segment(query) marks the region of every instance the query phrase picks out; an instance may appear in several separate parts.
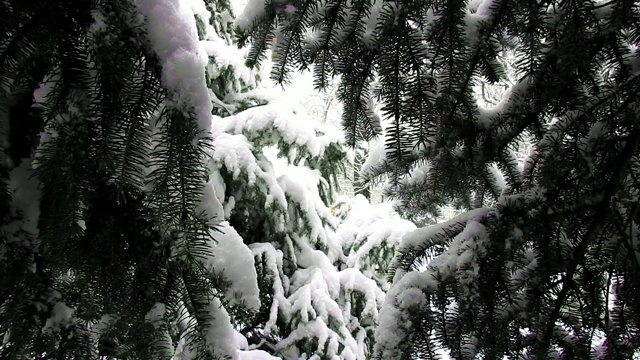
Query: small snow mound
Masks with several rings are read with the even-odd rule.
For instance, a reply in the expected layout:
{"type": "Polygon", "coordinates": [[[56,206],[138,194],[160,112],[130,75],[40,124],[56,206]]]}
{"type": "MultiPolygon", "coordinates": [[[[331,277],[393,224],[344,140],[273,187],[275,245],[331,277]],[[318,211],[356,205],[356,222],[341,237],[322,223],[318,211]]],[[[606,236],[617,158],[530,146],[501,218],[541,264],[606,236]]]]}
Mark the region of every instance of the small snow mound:
{"type": "Polygon", "coordinates": [[[281,358],[275,357],[266,352],[267,351],[257,350],[245,351],[239,350],[238,353],[238,360],[281,360],[281,358]]]}
{"type": "Polygon", "coordinates": [[[62,329],[69,327],[72,323],[74,310],[62,302],[58,302],[53,305],[51,316],[47,319],[45,324],[42,330],[43,333],[47,333],[49,334],[58,332],[62,329]]]}
{"type": "Polygon", "coordinates": [[[155,304],[154,305],[151,309],[145,316],[145,321],[150,323],[155,327],[157,328],[158,324],[164,317],[166,310],[166,306],[162,303],[159,302],[155,304]]]}

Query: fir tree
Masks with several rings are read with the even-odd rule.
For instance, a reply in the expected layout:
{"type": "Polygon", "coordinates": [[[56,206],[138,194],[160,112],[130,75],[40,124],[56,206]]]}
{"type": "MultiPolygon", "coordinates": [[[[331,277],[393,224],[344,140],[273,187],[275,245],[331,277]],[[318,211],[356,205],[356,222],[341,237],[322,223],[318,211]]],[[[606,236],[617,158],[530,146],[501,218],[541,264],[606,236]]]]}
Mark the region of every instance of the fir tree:
{"type": "MultiPolygon", "coordinates": [[[[329,207],[346,154],[341,135],[327,126],[307,120],[302,109],[267,95],[259,86],[261,69],[245,67],[245,51],[237,48],[232,40],[233,11],[227,1],[119,1],[2,2],[0,18],[3,28],[0,44],[1,116],[3,128],[2,197],[2,234],[0,245],[0,357],[12,359],[223,359],[271,358],[271,354],[289,359],[337,357],[362,360],[370,354],[378,312],[384,298],[384,270],[397,243],[397,235],[381,250],[372,246],[374,260],[349,260],[350,244],[343,246],[334,230],[338,224],[329,207]],[[382,254],[385,260],[372,271],[367,270],[382,254]]],[[[366,246],[358,251],[358,259],[370,259],[366,246]]],[[[372,239],[378,245],[385,243],[384,233],[372,239]]]]}
{"type": "MultiPolygon", "coordinates": [[[[337,175],[343,173],[347,155],[341,134],[333,126],[308,119],[302,106],[292,105],[288,99],[255,97],[261,105],[251,107],[232,116],[216,119],[214,127],[211,186],[217,200],[212,211],[225,219],[219,226],[222,232],[235,233],[234,237],[250,249],[256,263],[261,309],[235,324],[246,341],[242,349],[254,348],[285,359],[322,358],[364,359],[371,355],[374,333],[380,307],[384,299],[386,266],[392,258],[399,238],[396,232],[384,232],[384,225],[390,225],[390,214],[371,213],[366,206],[358,209],[359,222],[356,229],[340,222],[328,206],[333,200],[337,175]],[[366,228],[374,222],[377,228],[366,228]]],[[[234,259],[227,264],[231,272],[244,273],[244,268],[237,268],[239,260],[234,250],[234,259]]],[[[240,284],[241,279],[239,275],[232,283],[240,284]]],[[[240,74],[250,72],[246,67],[240,74]]],[[[247,94],[258,94],[250,90],[247,94]]]]}
{"type": "MultiPolygon", "coordinates": [[[[216,226],[230,240],[225,246],[219,240],[211,266],[224,268],[232,294],[254,294],[259,291],[259,308],[236,317],[235,326],[239,331],[243,350],[253,348],[287,359],[307,358],[346,357],[365,358],[364,337],[357,335],[362,328],[350,318],[351,307],[365,313],[356,315],[372,317],[371,324],[375,324],[382,294],[374,282],[357,271],[340,272],[335,268],[344,260],[341,247],[337,244],[332,230],[337,224],[328,206],[333,200],[337,177],[343,170],[346,155],[341,134],[331,127],[307,118],[302,108],[276,96],[265,97],[263,89],[256,88],[260,81],[259,72],[246,67],[242,51],[236,50],[236,56],[226,58],[224,53],[212,54],[209,71],[216,79],[216,96],[228,111],[213,119],[213,142],[208,189],[215,200],[208,204],[210,211],[223,221],[216,226]],[[249,253],[249,259],[239,257],[246,249],[249,253]],[[219,73],[227,73],[223,78],[216,77],[219,73]],[[354,294],[353,302],[345,297],[354,294]],[[372,310],[363,304],[374,304],[372,310]],[[230,247],[231,239],[236,245],[230,247]]],[[[240,302],[230,303],[229,308],[242,311],[245,307],[240,296],[240,302]]],[[[231,28],[227,26],[223,31],[229,43],[231,28]]],[[[370,325],[368,329],[371,338],[373,329],[370,325]]]]}
{"type": "Polygon", "coordinates": [[[136,1],[5,1],[0,8],[1,35],[0,62],[3,137],[3,204],[0,329],[3,359],[72,358],[89,359],[101,356],[136,359],[171,358],[179,339],[198,359],[234,357],[235,349],[219,344],[208,332],[232,330],[228,316],[218,301],[225,284],[206,268],[214,227],[209,214],[198,211],[199,204],[208,201],[203,192],[206,176],[205,159],[210,148],[209,131],[212,106],[209,97],[193,11],[181,3],[136,1]]]}
{"type": "Polygon", "coordinates": [[[374,137],[371,112],[366,107],[372,96],[381,104],[385,128],[384,147],[377,173],[390,176],[390,189],[400,197],[409,211],[435,213],[441,206],[453,203],[465,212],[448,222],[419,229],[404,238],[394,265],[394,283],[386,299],[376,334],[375,359],[441,358],[440,348],[458,359],[497,358],[629,359],[637,356],[640,343],[638,208],[640,61],[640,8],[635,1],[488,0],[410,1],[362,0],[336,1],[305,0],[257,2],[237,24],[244,39],[251,39],[253,50],[250,63],[259,62],[265,48],[274,51],[273,79],[285,82],[292,67],[302,69],[314,63],[317,86],[322,88],[333,74],[341,75],[340,98],[344,105],[343,123],[351,144],[374,137]],[[478,106],[476,84],[495,83],[505,79],[503,60],[508,52],[514,53],[517,79],[497,105],[488,109],[478,106]],[[519,159],[515,151],[524,138],[532,143],[527,158],[519,159]],[[426,268],[418,272],[420,259],[428,259],[426,268]]]}

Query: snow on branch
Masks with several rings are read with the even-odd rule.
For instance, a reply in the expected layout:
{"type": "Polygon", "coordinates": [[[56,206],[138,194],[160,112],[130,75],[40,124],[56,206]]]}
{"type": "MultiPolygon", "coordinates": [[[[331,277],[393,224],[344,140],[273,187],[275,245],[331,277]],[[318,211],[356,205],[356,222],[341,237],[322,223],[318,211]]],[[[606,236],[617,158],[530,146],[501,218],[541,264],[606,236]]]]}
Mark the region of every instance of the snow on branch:
{"type": "Polygon", "coordinates": [[[228,282],[229,286],[225,289],[227,294],[226,299],[234,300],[238,305],[242,305],[250,310],[257,311],[260,307],[259,290],[257,284],[257,274],[256,274],[253,254],[249,248],[243,243],[243,239],[239,236],[236,230],[230,226],[228,222],[224,221],[217,226],[217,231],[213,236],[216,240],[211,242],[213,256],[209,257],[206,266],[215,274],[219,275],[228,282]]]}
{"type": "Polygon", "coordinates": [[[398,271],[381,310],[375,336],[376,342],[374,352],[381,358],[393,357],[397,350],[406,344],[415,325],[412,320],[421,314],[430,314],[430,296],[446,282],[455,280],[459,288],[473,287],[479,271],[478,261],[484,256],[489,238],[488,232],[482,222],[488,214],[487,209],[476,209],[464,214],[449,222],[445,226],[420,228],[404,237],[401,249],[405,252],[422,248],[426,248],[434,242],[443,244],[447,242],[449,246],[430,260],[423,272],[408,272],[398,271]],[[435,239],[440,235],[440,241],[435,239]]]}
{"type": "Polygon", "coordinates": [[[141,14],[145,16],[145,23],[150,47],[159,58],[162,69],[162,82],[169,93],[168,102],[187,113],[191,112],[195,113],[202,136],[206,136],[210,128],[212,104],[205,76],[205,65],[203,55],[201,51],[194,13],[182,0],[137,0],[135,2],[141,14]]]}
{"type": "Polygon", "coordinates": [[[337,205],[347,207],[348,209],[336,231],[335,235],[345,252],[347,265],[361,272],[366,276],[374,279],[382,289],[387,290],[389,285],[387,281],[389,266],[393,260],[397,249],[403,236],[416,228],[412,222],[402,219],[394,210],[395,203],[389,202],[373,205],[362,195],[358,195],[352,199],[342,200],[337,205]]]}
{"type": "Polygon", "coordinates": [[[277,145],[279,150],[283,151],[295,148],[295,152],[280,154],[287,157],[293,163],[297,163],[303,159],[325,157],[330,149],[337,149],[344,141],[343,137],[338,130],[326,124],[310,120],[305,117],[302,109],[285,103],[284,100],[276,100],[266,105],[250,108],[232,117],[225,118],[224,131],[233,134],[244,134],[250,142],[261,146],[277,145]]]}
{"type": "Polygon", "coordinates": [[[264,0],[249,0],[245,7],[243,12],[239,15],[235,21],[235,25],[242,31],[248,31],[252,26],[258,20],[265,15],[266,11],[267,2],[264,0]]]}
{"type": "Polygon", "coordinates": [[[432,253],[437,253],[443,251],[446,245],[449,245],[449,252],[454,244],[450,244],[451,240],[465,230],[470,222],[480,220],[487,216],[488,210],[485,208],[479,208],[461,214],[445,222],[440,223],[419,228],[405,235],[402,239],[397,251],[398,254],[394,262],[391,266],[391,271],[395,271],[395,279],[402,278],[410,269],[418,258],[428,256],[426,252],[435,247],[438,249],[432,253]]]}

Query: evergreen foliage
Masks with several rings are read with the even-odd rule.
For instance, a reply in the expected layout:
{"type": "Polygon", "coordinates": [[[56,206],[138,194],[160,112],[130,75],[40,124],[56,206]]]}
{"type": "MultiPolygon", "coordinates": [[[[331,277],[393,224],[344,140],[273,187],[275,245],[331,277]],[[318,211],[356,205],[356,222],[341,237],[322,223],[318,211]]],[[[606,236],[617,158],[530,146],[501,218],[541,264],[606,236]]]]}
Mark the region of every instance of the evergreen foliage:
{"type": "Polygon", "coordinates": [[[404,231],[383,229],[389,214],[358,222],[361,226],[375,223],[377,227],[360,236],[358,227],[344,239],[331,208],[337,175],[344,171],[346,152],[341,134],[322,124],[308,121],[302,109],[270,95],[260,88],[261,69],[245,67],[246,52],[234,45],[232,5],[225,0],[0,1],[0,119],[2,124],[0,278],[0,359],[219,359],[328,358],[363,359],[371,354],[378,312],[384,300],[386,268],[404,231]]]}
{"type": "Polygon", "coordinates": [[[640,63],[640,8],[636,1],[502,0],[422,0],[410,1],[364,0],[253,1],[237,23],[241,36],[253,44],[249,63],[257,63],[267,48],[274,50],[273,79],[284,82],[291,68],[303,69],[314,63],[317,87],[322,88],[331,75],[341,75],[339,95],[344,105],[343,124],[351,145],[374,136],[368,102],[373,96],[380,104],[386,128],[377,170],[368,175],[389,174],[391,192],[403,199],[407,212],[434,213],[441,206],[452,203],[467,211],[449,222],[419,229],[405,237],[396,258],[394,283],[385,301],[376,333],[375,359],[442,358],[441,348],[457,359],[488,358],[630,359],[639,356],[640,340],[640,242],[638,234],[640,63]],[[506,78],[502,60],[508,52],[516,55],[514,67],[518,79],[495,107],[479,107],[474,87],[484,82],[495,83],[506,78]],[[526,159],[520,161],[513,150],[527,138],[532,148],[526,159]],[[420,272],[417,265],[425,259],[429,262],[420,272]]]}
{"type": "Polygon", "coordinates": [[[209,308],[225,285],[204,268],[204,260],[212,254],[208,245],[213,230],[208,214],[196,211],[206,176],[204,162],[211,145],[207,137],[207,116],[192,99],[180,98],[180,91],[167,75],[170,61],[189,61],[188,48],[181,59],[173,59],[146,36],[153,21],[143,2],[117,1],[3,1],[0,7],[1,36],[0,63],[3,145],[3,204],[0,329],[3,358],[20,359],[78,358],[89,359],[101,356],[124,358],[168,358],[181,337],[198,350],[198,358],[212,358],[219,354],[205,334],[214,324],[216,311],[209,308]],[[185,328],[174,327],[182,306],[189,310],[185,328]]]}
{"type": "MultiPolygon", "coordinates": [[[[254,348],[285,359],[321,359],[325,358],[364,359],[371,355],[379,310],[384,300],[384,291],[388,288],[386,268],[392,260],[400,238],[413,225],[400,219],[389,207],[374,212],[366,200],[356,208],[336,214],[326,205],[332,202],[336,175],[343,171],[346,154],[341,135],[332,126],[304,118],[304,110],[283,99],[268,99],[266,104],[250,108],[232,116],[216,119],[213,146],[211,185],[218,201],[213,205],[225,220],[220,225],[222,232],[232,231],[250,250],[255,262],[260,298],[260,308],[253,316],[240,319],[237,326],[246,343],[243,348],[254,348]],[[393,229],[393,224],[403,223],[403,229],[393,229]]],[[[227,263],[230,269],[238,266],[237,261],[227,263]]]]}

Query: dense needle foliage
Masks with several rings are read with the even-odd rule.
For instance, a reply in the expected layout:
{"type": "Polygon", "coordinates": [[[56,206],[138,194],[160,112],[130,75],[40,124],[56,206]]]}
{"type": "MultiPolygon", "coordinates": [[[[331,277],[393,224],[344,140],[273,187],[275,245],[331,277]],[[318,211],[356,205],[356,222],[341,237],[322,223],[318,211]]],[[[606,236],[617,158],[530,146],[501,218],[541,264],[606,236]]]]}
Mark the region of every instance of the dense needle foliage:
{"type": "Polygon", "coordinates": [[[180,100],[164,76],[161,55],[148,44],[144,17],[131,1],[3,1],[0,5],[0,114],[3,134],[2,177],[2,236],[0,240],[0,335],[2,339],[0,357],[10,359],[90,359],[100,356],[147,359],[165,356],[181,338],[192,344],[202,358],[213,356],[204,337],[212,321],[211,301],[225,285],[204,268],[202,260],[210,255],[211,227],[208,214],[197,211],[206,174],[204,159],[210,146],[207,134],[192,102],[180,100]],[[177,329],[168,319],[177,318],[183,308],[189,309],[184,328],[177,329]],[[162,303],[158,324],[148,320],[150,310],[159,308],[162,303]]]}
{"type": "Polygon", "coordinates": [[[390,209],[361,202],[358,212],[341,224],[328,207],[334,200],[336,179],[344,170],[347,152],[340,131],[309,119],[303,109],[260,86],[261,68],[245,66],[246,49],[240,49],[233,40],[234,16],[230,2],[223,0],[9,1],[0,1],[0,142],[0,359],[173,359],[273,359],[366,358],[371,354],[377,319],[388,284],[384,276],[402,235],[412,226],[390,209]],[[404,224],[395,230],[390,224],[404,224]]]}
{"type": "Polygon", "coordinates": [[[273,49],[273,79],[286,83],[290,69],[313,66],[317,88],[323,88],[332,75],[341,75],[339,96],[344,105],[343,122],[350,143],[376,136],[370,98],[379,104],[385,125],[383,157],[369,177],[385,174],[391,178],[390,194],[404,200],[404,210],[410,214],[438,212],[439,207],[453,203],[467,211],[447,223],[420,229],[405,238],[395,262],[395,279],[383,308],[376,337],[376,358],[438,358],[442,348],[458,359],[487,358],[629,359],[637,356],[640,345],[640,240],[638,236],[640,176],[640,6],[633,0],[585,1],[557,0],[293,0],[251,1],[238,29],[253,46],[251,64],[261,61],[265,49],[273,49]],[[474,86],[506,79],[502,58],[508,52],[516,57],[513,67],[518,79],[495,107],[479,107],[474,86]],[[519,160],[514,151],[526,138],[531,148],[525,160],[519,160]],[[429,263],[419,272],[417,267],[425,258],[429,263]]]}

